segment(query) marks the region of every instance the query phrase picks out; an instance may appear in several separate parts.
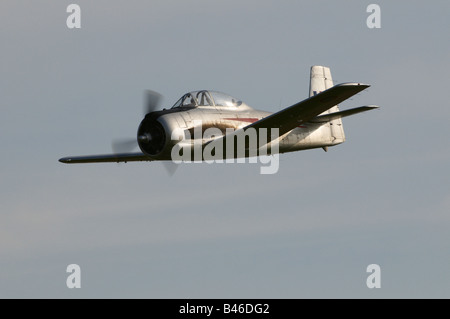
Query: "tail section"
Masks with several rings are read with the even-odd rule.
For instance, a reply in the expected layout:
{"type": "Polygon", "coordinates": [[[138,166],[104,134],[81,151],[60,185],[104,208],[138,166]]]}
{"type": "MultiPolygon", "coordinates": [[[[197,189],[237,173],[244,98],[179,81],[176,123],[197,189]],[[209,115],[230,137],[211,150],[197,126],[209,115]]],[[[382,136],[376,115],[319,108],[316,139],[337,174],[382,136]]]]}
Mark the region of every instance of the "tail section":
{"type": "MultiPolygon", "coordinates": [[[[310,74],[310,90],[309,95],[310,97],[315,95],[332,87],[333,83],[330,68],[322,66],[312,66],[310,74]]],[[[326,133],[330,138],[332,145],[343,143],[345,140],[345,136],[344,132],[341,118],[340,117],[327,122],[324,126],[324,130],[330,130],[326,133]]],[[[339,112],[339,108],[337,104],[321,114],[322,115],[327,115],[331,113],[339,112]]]]}

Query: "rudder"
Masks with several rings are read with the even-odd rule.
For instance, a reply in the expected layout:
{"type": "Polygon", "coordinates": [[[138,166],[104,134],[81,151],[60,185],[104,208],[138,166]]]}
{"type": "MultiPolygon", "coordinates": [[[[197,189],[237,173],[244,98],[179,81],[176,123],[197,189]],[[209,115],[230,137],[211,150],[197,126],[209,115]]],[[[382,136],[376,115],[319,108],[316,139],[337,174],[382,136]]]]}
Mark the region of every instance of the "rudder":
{"type": "MultiPolygon", "coordinates": [[[[315,95],[330,88],[334,86],[331,74],[330,68],[323,66],[312,66],[310,73],[310,90],[309,95],[310,97],[315,95]]],[[[339,144],[345,141],[345,135],[343,129],[342,121],[340,118],[331,121],[326,124],[329,128],[331,137],[331,141],[332,145],[339,144]]],[[[321,114],[322,115],[331,114],[329,113],[339,112],[339,108],[337,104],[321,114]]]]}

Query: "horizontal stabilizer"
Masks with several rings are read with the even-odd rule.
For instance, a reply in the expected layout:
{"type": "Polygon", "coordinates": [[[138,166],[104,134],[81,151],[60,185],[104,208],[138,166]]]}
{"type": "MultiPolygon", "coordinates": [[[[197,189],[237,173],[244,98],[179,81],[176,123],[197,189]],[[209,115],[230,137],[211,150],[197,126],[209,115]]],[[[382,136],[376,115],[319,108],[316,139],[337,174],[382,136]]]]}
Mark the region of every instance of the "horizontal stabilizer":
{"type": "Polygon", "coordinates": [[[115,162],[117,163],[121,162],[142,161],[153,161],[150,157],[142,153],[119,153],[121,154],[116,154],[94,155],[84,156],[66,157],[59,159],[60,162],[68,164],[89,163],[115,162]]]}
{"type": "Polygon", "coordinates": [[[309,122],[316,123],[323,123],[338,119],[352,115],[370,110],[379,108],[380,107],[374,105],[370,105],[368,106],[364,106],[347,110],[318,116],[310,120],[309,121],[309,122]]]}

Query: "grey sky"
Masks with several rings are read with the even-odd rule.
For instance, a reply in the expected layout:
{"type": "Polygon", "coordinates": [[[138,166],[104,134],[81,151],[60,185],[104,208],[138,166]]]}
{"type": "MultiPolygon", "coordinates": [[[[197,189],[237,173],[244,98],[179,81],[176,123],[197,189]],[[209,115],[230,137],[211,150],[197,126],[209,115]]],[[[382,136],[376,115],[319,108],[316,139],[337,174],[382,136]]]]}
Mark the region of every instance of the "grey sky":
{"type": "Polygon", "coordinates": [[[2,150],[0,177],[0,297],[39,297],[262,298],[341,297],[345,298],[450,297],[450,196],[449,103],[446,95],[450,70],[450,44],[448,38],[450,4],[446,1],[372,1],[380,5],[382,29],[366,28],[366,1],[0,1],[0,146],[2,150]],[[142,163],[91,165],[63,165],[57,161],[61,156],[110,153],[111,139],[134,136],[141,117],[142,91],[149,88],[165,94],[165,106],[170,106],[185,92],[198,89],[216,89],[239,97],[252,107],[273,112],[307,97],[310,65],[329,65],[335,83],[357,81],[371,84],[372,88],[341,105],[342,109],[370,104],[380,105],[382,109],[344,119],[347,142],[326,152],[313,150],[282,155],[278,175],[260,175],[258,164],[185,164],[170,178],[159,163],[142,163]],[[66,26],[66,6],[73,2],[81,5],[82,29],[70,31],[66,26]],[[82,270],[82,288],[70,290],[66,287],[66,265],[78,263],[82,270]],[[381,265],[382,289],[366,288],[366,266],[373,263],[381,265]]]}

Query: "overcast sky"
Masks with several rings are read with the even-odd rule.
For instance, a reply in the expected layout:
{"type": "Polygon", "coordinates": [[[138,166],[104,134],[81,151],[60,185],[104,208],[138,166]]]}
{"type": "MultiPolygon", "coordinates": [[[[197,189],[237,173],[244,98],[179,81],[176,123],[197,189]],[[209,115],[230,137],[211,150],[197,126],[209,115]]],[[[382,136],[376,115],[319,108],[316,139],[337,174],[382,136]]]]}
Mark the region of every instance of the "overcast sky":
{"type": "Polygon", "coordinates": [[[449,1],[375,1],[381,7],[381,29],[369,29],[366,24],[368,1],[117,1],[73,1],[81,6],[81,29],[68,29],[66,8],[72,1],[37,1],[6,0],[0,1],[0,145],[2,154],[0,176],[0,297],[5,298],[340,298],[450,298],[450,171],[448,79],[450,72],[449,1]],[[309,73],[311,65],[329,65],[335,83],[357,81],[373,85],[368,90],[341,104],[341,109],[376,103],[381,109],[343,119],[347,142],[325,152],[320,149],[282,155],[278,174],[259,175],[259,164],[187,164],[180,166],[173,177],[169,177],[160,163],[65,165],[57,161],[62,156],[110,153],[112,139],[135,136],[142,114],[142,91],[149,88],[164,94],[164,107],[171,106],[185,91],[212,88],[238,97],[255,108],[274,112],[308,97],[309,73]],[[66,288],[67,266],[74,263],[81,266],[81,289],[66,288]],[[381,268],[381,289],[367,289],[367,265],[378,264],[381,268]]]}

